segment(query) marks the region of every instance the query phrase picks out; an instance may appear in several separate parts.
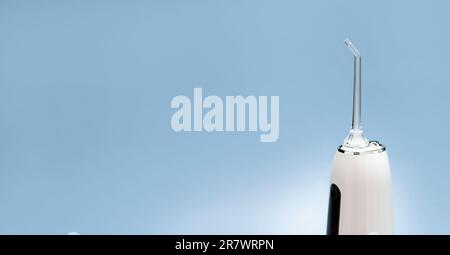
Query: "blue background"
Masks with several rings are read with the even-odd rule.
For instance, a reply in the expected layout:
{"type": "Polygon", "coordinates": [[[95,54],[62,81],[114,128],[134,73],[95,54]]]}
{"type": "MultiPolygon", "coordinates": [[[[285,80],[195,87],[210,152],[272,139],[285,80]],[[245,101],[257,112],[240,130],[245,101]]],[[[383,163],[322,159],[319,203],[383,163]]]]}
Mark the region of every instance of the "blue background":
{"type": "Polygon", "coordinates": [[[363,57],[363,119],[366,133],[370,139],[377,139],[388,146],[394,182],[396,232],[400,234],[450,234],[449,148],[450,66],[450,1],[264,1],[2,1],[0,5],[0,233],[62,234],[73,231],[83,234],[325,234],[330,167],[333,154],[348,132],[351,118],[352,58],[342,41],[349,36],[359,48],[363,57]],[[193,96],[193,87],[202,87],[204,95],[280,95],[280,137],[277,143],[259,143],[259,133],[240,133],[174,132],[169,124],[173,111],[169,103],[175,95],[193,96]]]}

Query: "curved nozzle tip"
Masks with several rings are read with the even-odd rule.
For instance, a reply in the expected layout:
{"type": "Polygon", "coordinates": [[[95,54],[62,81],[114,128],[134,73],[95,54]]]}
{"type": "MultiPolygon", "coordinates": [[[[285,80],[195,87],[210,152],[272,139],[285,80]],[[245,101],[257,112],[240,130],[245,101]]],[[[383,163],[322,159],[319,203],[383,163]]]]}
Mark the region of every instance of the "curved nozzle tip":
{"type": "Polygon", "coordinates": [[[346,45],[357,59],[358,57],[359,59],[360,55],[359,50],[356,48],[350,40],[350,38],[349,40],[348,38],[344,40],[344,42],[346,45]]]}

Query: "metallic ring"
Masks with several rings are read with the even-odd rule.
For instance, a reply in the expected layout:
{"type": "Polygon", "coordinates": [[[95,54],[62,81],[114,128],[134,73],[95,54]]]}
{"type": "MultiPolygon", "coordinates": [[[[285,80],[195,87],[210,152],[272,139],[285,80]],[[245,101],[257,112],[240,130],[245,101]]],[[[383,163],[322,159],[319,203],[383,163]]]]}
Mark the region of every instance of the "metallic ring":
{"type": "Polygon", "coordinates": [[[347,150],[346,151],[345,146],[341,145],[337,148],[338,151],[345,154],[361,155],[366,154],[371,154],[384,152],[386,149],[386,147],[377,141],[370,141],[368,146],[373,145],[377,147],[377,148],[370,149],[370,147],[368,150],[354,151],[347,150]]]}

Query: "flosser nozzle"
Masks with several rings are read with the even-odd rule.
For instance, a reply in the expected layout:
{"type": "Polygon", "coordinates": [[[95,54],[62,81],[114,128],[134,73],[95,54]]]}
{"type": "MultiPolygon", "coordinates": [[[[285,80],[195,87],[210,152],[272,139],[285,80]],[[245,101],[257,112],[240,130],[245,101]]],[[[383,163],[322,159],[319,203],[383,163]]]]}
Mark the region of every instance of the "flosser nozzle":
{"type": "Polygon", "coordinates": [[[355,47],[348,37],[344,42],[353,54],[354,56],[354,70],[353,93],[353,108],[352,123],[352,127],[349,134],[345,140],[343,145],[353,148],[363,148],[368,147],[369,143],[366,137],[364,136],[361,123],[361,58],[359,50],[355,47]]]}

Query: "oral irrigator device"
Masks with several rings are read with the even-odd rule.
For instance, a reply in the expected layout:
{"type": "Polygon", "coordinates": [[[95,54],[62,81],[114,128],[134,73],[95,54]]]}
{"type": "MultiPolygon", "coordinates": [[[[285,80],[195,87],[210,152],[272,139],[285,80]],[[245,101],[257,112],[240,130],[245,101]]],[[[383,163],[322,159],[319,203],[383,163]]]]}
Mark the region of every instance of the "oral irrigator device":
{"type": "Polygon", "coordinates": [[[361,57],[358,50],[348,38],[344,42],[354,56],[353,112],[351,130],[341,146],[339,146],[335,154],[332,166],[331,181],[328,214],[327,235],[355,235],[378,234],[385,235],[394,234],[394,226],[391,176],[389,162],[385,146],[376,141],[368,141],[363,132],[361,124],[361,57]]]}

